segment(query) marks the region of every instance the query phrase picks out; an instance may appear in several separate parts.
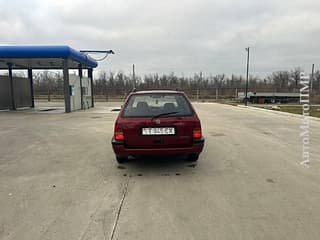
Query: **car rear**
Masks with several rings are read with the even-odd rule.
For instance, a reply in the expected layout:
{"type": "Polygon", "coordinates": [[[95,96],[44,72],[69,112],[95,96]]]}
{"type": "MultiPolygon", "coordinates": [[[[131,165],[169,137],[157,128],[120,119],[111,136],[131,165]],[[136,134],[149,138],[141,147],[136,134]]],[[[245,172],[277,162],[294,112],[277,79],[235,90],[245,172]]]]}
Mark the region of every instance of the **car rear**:
{"type": "Polygon", "coordinates": [[[173,91],[144,91],[130,94],[116,121],[115,126],[114,136],[112,140],[113,149],[119,162],[124,161],[128,156],[153,155],[188,154],[189,160],[196,160],[203,148],[204,140],[202,134],[200,121],[190,102],[184,93],[173,91]]]}

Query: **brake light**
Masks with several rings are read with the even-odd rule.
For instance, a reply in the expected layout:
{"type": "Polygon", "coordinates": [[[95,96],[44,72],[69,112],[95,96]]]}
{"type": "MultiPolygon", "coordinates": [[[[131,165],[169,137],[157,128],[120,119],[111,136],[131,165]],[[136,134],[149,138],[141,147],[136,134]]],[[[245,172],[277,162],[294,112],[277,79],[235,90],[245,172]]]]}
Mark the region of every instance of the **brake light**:
{"type": "Polygon", "coordinates": [[[202,136],[202,132],[200,127],[196,128],[194,128],[193,131],[193,139],[200,139],[202,136]]]}
{"type": "Polygon", "coordinates": [[[114,136],[115,140],[122,141],[124,140],[124,136],[123,131],[121,128],[116,128],[115,131],[114,136]]]}

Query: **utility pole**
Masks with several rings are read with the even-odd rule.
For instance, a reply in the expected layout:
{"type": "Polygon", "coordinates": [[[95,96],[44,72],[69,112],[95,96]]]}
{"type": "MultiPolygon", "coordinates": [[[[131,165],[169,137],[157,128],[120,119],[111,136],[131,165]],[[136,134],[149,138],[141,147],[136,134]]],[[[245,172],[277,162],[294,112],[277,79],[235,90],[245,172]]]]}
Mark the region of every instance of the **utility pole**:
{"type": "Polygon", "coordinates": [[[246,79],[245,94],[245,106],[247,106],[248,98],[247,99],[248,95],[247,96],[248,92],[248,86],[249,70],[249,59],[250,51],[250,47],[248,47],[244,49],[247,51],[247,68],[246,79]]]}
{"type": "Polygon", "coordinates": [[[202,71],[200,71],[200,75],[199,78],[200,76],[197,86],[197,101],[199,101],[200,87],[200,86],[202,82],[202,71]]]}
{"type": "Polygon", "coordinates": [[[312,94],[313,89],[313,85],[314,73],[314,64],[312,64],[312,72],[310,82],[310,93],[312,94]]]}
{"type": "Polygon", "coordinates": [[[135,66],[133,63],[133,89],[137,88],[136,87],[135,78],[135,66]]]}
{"type": "Polygon", "coordinates": [[[313,86],[314,72],[314,64],[312,64],[312,72],[310,82],[310,105],[312,105],[313,97],[313,86]]]}

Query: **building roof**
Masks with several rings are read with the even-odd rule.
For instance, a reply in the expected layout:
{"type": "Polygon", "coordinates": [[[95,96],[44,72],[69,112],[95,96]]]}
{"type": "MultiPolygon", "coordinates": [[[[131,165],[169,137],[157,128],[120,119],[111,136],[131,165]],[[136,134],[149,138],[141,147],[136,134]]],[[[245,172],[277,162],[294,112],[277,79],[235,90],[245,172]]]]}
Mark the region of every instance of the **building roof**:
{"type": "Polygon", "coordinates": [[[28,68],[39,69],[59,69],[63,68],[63,60],[67,58],[68,62],[69,68],[78,68],[80,63],[82,66],[82,68],[94,68],[98,66],[97,61],[85,54],[70,47],[65,45],[55,46],[34,45],[26,46],[9,45],[7,46],[0,46],[0,69],[8,69],[8,64],[12,64],[12,69],[24,69],[28,68]]]}

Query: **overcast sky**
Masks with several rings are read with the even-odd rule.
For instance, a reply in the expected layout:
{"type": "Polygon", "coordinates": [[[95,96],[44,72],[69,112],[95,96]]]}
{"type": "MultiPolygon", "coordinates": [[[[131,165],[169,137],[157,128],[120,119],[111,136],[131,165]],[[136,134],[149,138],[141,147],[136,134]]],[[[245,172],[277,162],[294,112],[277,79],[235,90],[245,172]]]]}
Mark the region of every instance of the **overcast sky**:
{"type": "Polygon", "coordinates": [[[320,0],[267,0],[263,1],[255,0],[222,0],[218,1],[210,0],[162,0],[158,1],[146,0],[75,0],[71,1],[63,0],[20,0],[0,0],[0,44],[66,44],[77,49],[112,49],[117,53],[99,65],[99,70],[114,71],[122,70],[126,73],[130,73],[134,62],[137,74],[154,73],[167,73],[174,72],[178,75],[191,75],[202,70],[204,74],[228,73],[245,74],[246,68],[246,56],[245,47],[251,46],[251,74],[262,75],[281,69],[288,70],[299,65],[310,73],[312,63],[316,63],[316,69],[320,69],[319,55],[320,51],[320,0]]]}

